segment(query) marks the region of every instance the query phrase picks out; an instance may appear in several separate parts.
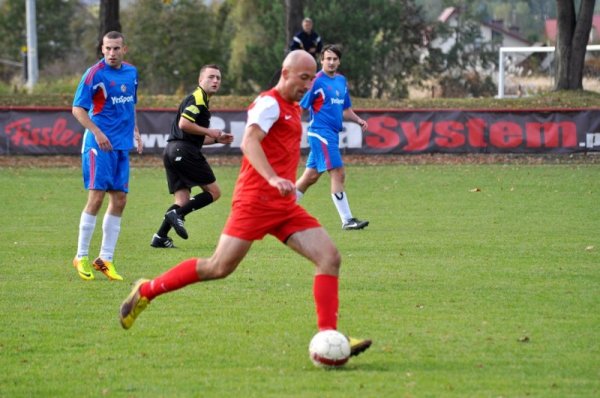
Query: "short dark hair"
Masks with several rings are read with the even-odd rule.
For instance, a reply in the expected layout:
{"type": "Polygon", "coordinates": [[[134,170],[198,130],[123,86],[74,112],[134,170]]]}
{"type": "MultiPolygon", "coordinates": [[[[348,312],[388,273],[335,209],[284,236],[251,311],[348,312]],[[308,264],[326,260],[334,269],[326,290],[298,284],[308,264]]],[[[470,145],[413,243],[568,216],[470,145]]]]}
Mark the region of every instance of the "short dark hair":
{"type": "Polygon", "coordinates": [[[117,31],[109,31],[103,36],[103,40],[104,38],[111,39],[122,39],[124,43],[125,42],[125,38],[123,34],[121,32],[117,31]]]}
{"type": "Polygon", "coordinates": [[[340,60],[342,57],[342,52],[340,46],[333,44],[329,44],[324,46],[321,52],[321,58],[323,58],[325,52],[328,51],[334,52],[340,60]]]}
{"type": "Polygon", "coordinates": [[[200,74],[202,74],[203,71],[210,68],[211,69],[215,69],[221,71],[220,67],[216,64],[205,64],[207,65],[203,65],[200,70],[200,74]]]}
{"type": "Polygon", "coordinates": [[[221,71],[220,67],[216,64],[206,64],[201,67],[201,68],[198,76],[199,80],[205,70],[208,69],[215,69],[221,71]]]}

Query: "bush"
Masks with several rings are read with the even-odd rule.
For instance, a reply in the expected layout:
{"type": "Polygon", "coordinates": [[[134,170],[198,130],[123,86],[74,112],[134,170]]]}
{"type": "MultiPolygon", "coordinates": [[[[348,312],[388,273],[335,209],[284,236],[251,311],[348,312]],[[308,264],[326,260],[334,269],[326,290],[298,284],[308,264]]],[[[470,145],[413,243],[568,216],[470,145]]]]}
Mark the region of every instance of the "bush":
{"type": "Polygon", "coordinates": [[[472,97],[476,98],[483,97],[493,97],[497,92],[497,87],[490,76],[482,78],[480,74],[475,72],[470,72],[459,76],[458,77],[446,76],[441,79],[439,83],[442,91],[442,97],[447,98],[451,98],[472,97]]]}

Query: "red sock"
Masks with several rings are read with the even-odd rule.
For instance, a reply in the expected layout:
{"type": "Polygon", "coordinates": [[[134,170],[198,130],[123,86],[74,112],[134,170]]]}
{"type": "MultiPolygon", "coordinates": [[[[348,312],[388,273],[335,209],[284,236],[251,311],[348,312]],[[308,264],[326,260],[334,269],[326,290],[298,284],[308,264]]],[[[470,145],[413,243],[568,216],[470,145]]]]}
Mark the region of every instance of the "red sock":
{"type": "Polygon", "coordinates": [[[196,271],[197,258],[191,258],[180,263],[166,272],[141,286],[140,291],[141,295],[148,298],[150,300],[154,299],[156,296],[179,289],[188,285],[200,281],[196,271]]]}
{"type": "Polygon", "coordinates": [[[338,293],[338,276],[323,274],[319,274],[314,277],[313,292],[315,301],[317,316],[317,324],[319,330],[337,329],[337,322],[339,302],[338,293]]]}

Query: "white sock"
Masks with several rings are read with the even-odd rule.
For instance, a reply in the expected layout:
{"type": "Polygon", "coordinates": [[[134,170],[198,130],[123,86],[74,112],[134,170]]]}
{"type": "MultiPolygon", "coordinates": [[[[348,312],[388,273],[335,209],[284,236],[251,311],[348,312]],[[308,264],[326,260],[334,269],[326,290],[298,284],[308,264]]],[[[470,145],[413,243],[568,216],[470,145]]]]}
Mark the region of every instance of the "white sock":
{"type": "Polygon", "coordinates": [[[120,231],[121,217],[114,216],[106,213],[103,220],[103,235],[101,248],[100,253],[101,258],[109,261],[113,261],[114,254],[116,245],[120,231]]]}
{"type": "Polygon", "coordinates": [[[299,203],[300,202],[304,195],[304,193],[303,193],[297,189],[296,190],[296,203],[299,203]]]}
{"type": "Polygon", "coordinates": [[[78,244],[77,253],[77,257],[80,258],[84,256],[88,256],[89,252],[89,248],[93,233],[95,229],[96,221],[96,216],[84,212],[81,213],[79,228],[78,244]]]}
{"type": "Polygon", "coordinates": [[[334,203],[341,219],[342,223],[344,223],[353,217],[349,205],[345,192],[339,192],[331,195],[334,203]]]}

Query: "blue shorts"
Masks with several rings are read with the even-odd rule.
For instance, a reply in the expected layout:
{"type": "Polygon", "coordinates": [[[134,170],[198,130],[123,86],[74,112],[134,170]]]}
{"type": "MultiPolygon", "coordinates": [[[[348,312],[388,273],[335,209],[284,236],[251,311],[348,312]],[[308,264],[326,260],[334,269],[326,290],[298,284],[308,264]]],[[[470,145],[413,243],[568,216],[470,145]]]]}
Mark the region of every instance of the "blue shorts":
{"type": "Polygon", "coordinates": [[[112,191],[119,191],[128,192],[129,174],[129,151],[123,150],[101,151],[94,148],[89,148],[82,155],[82,169],[83,173],[84,187],[89,190],[112,191]]]}
{"type": "Polygon", "coordinates": [[[306,168],[316,169],[320,173],[333,169],[340,168],[344,165],[342,160],[341,153],[339,149],[339,135],[335,132],[324,130],[309,131],[308,132],[308,141],[310,148],[310,152],[307,159],[306,168]]]}

